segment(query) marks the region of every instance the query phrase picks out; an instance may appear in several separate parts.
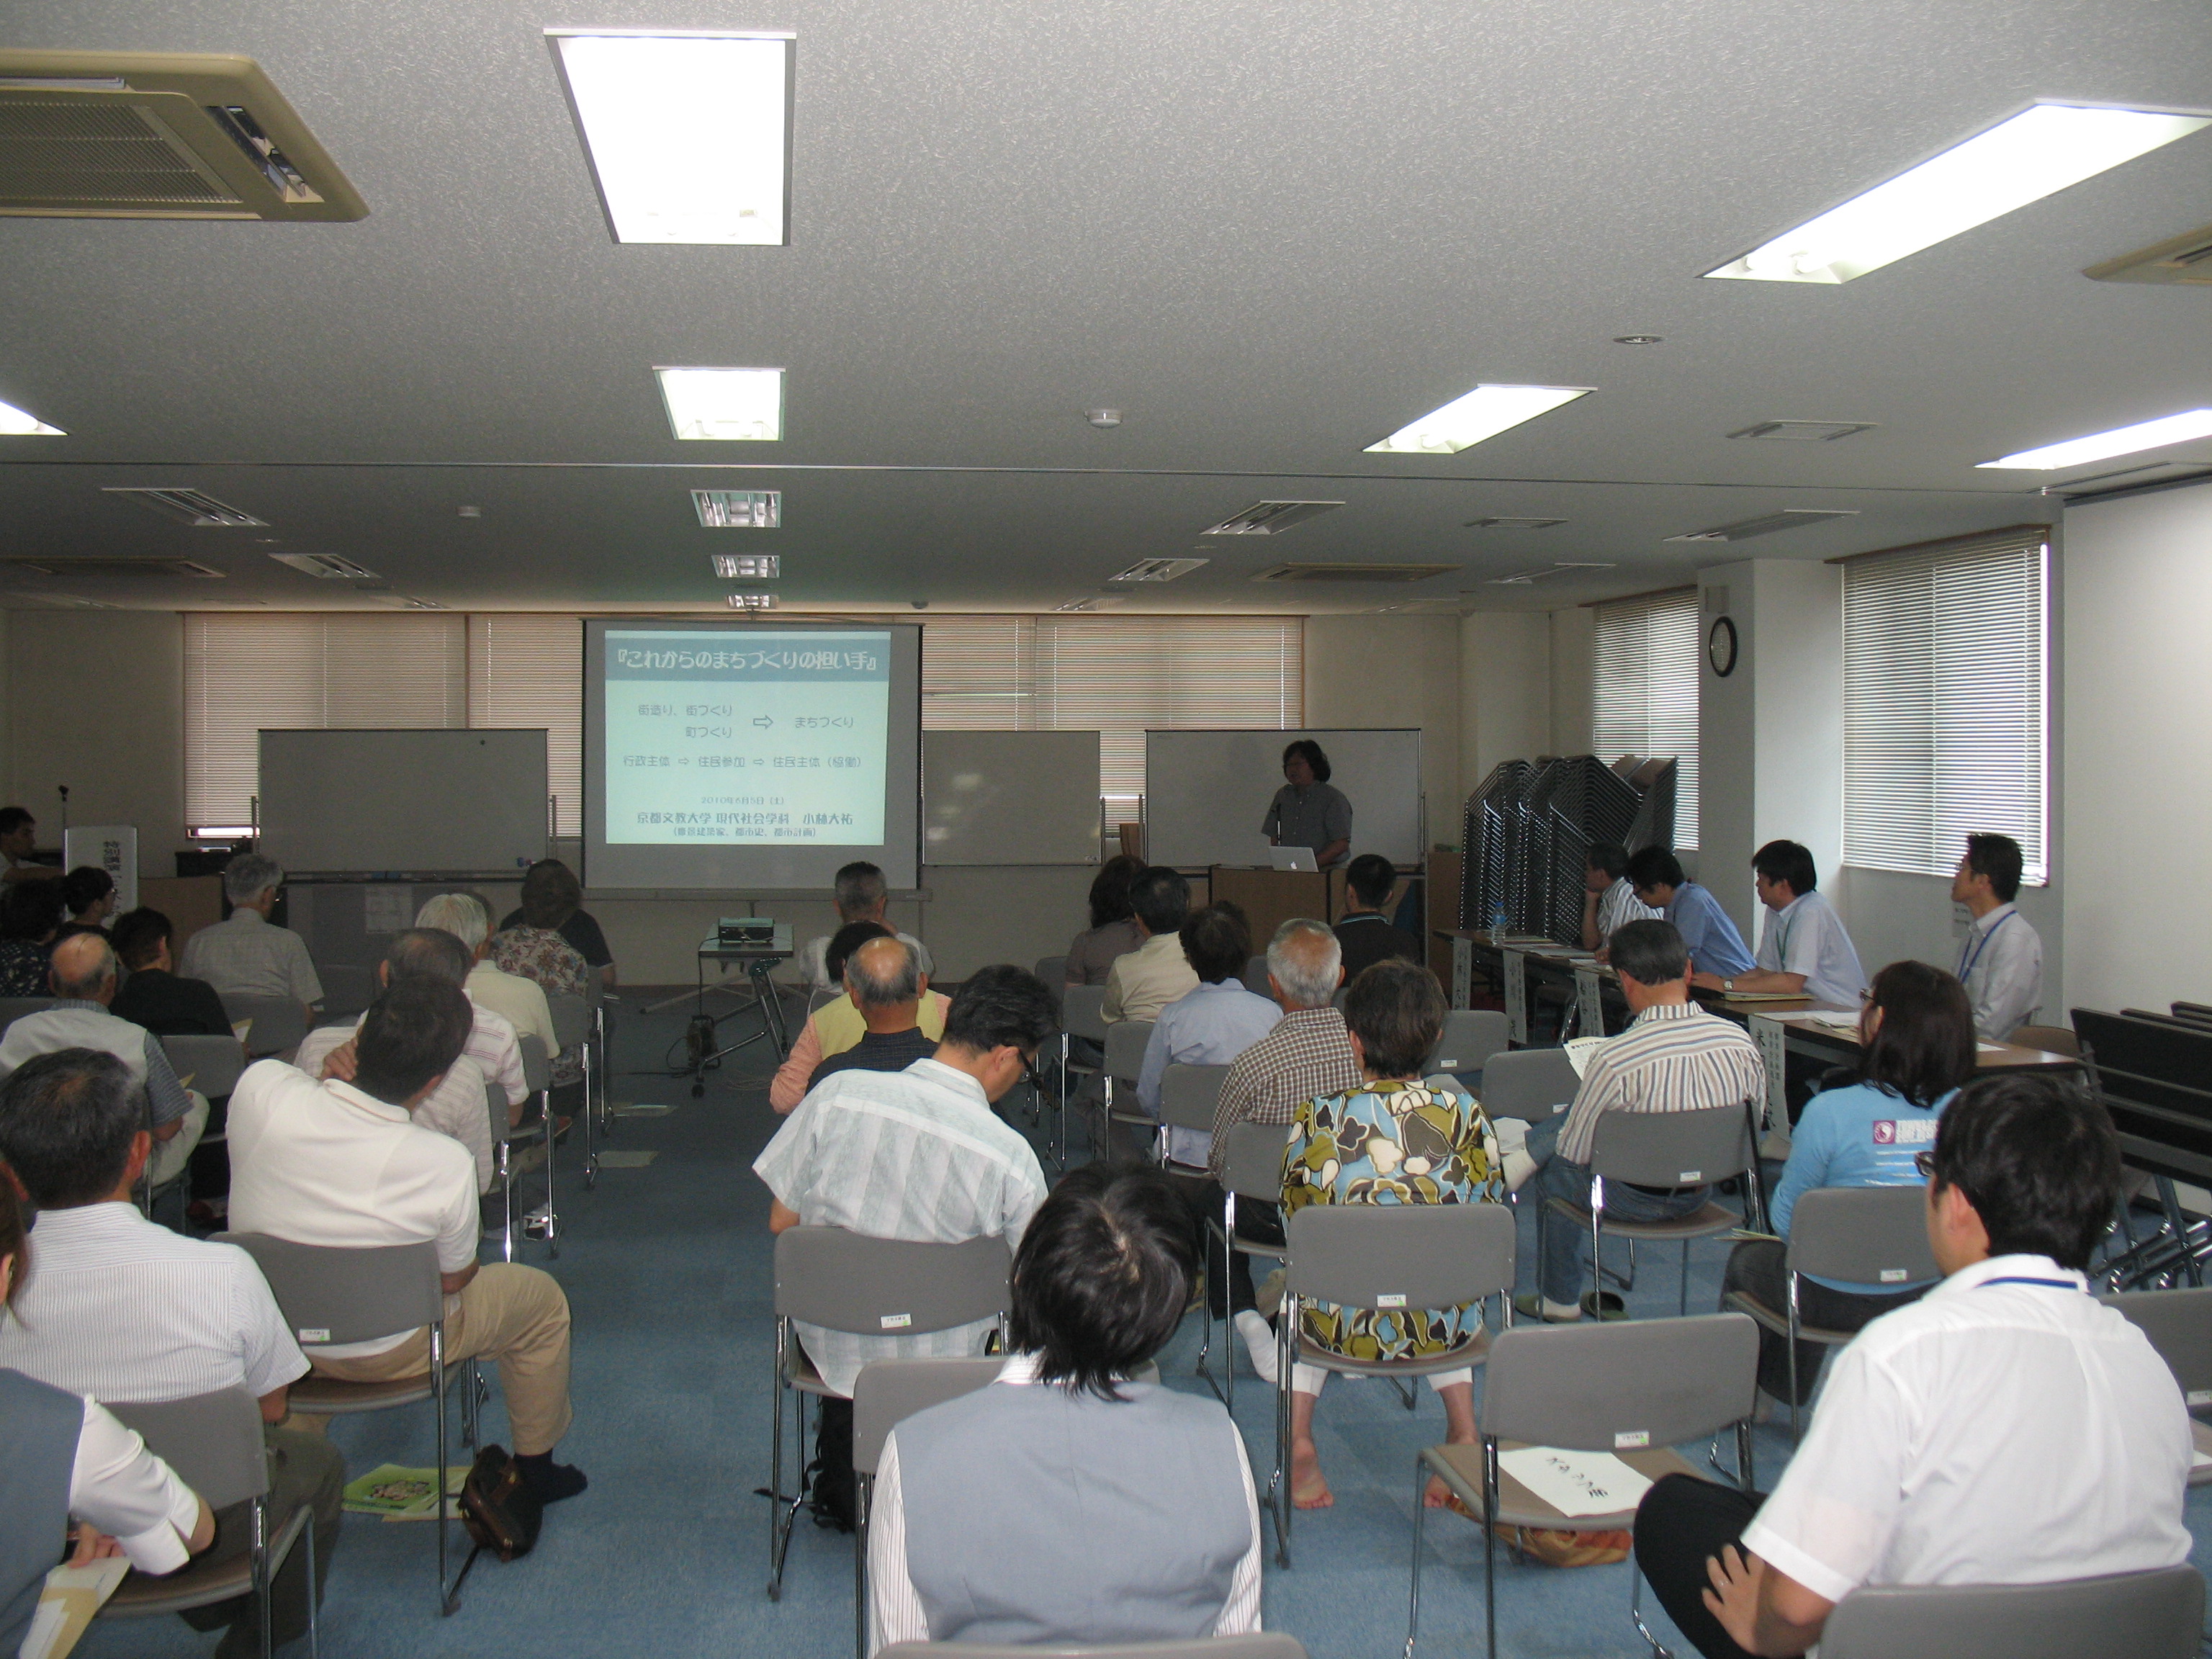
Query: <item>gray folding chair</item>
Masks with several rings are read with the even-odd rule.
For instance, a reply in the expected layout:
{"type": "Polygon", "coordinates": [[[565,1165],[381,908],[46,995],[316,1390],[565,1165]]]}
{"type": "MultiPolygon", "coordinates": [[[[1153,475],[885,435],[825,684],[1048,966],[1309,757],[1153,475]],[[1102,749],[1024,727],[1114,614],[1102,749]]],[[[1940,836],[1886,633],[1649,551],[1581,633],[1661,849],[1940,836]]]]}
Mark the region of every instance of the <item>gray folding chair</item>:
{"type": "Polygon", "coordinates": [[[2014,1029],[2005,1040],[2014,1045],[2061,1054],[2078,1057],[2081,1052],[2081,1040],[2070,1027],[2033,1024],[2026,1024],[2014,1029]]]}
{"type": "MultiPolygon", "coordinates": [[[[1228,1127],[1222,1158],[1224,1199],[1221,1215],[1207,1218],[1209,1235],[1222,1243],[1222,1272],[1225,1292],[1231,1251],[1281,1261],[1285,1247],[1235,1232],[1236,1199],[1243,1197],[1280,1206],[1284,1190],[1283,1165],[1288,1132],[1286,1125],[1240,1121],[1228,1127]]],[[[1206,1365],[1213,1323],[1209,1297],[1206,1310],[1206,1325],[1199,1370],[1227,1407],[1233,1408],[1235,1353],[1224,1334],[1223,1377],[1217,1384],[1206,1365]]],[[[1212,1242],[1208,1242],[1207,1272],[1212,1273],[1212,1242]]]]}
{"type": "Polygon", "coordinates": [[[100,1619],[134,1619],[179,1613],[252,1595],[256,1599],[263,1659],[272,1653],[271,1588],[294,1546],[305,1539],[310,1659],[319,1654],[312,1504],[301,1501],[272,1537],[269,1532],[267,1455],[258,1401],[241,1385],[161,1404],[112,1404],[111,1413],[132,1431],[214,1511],[250,1502],[250,1540],[248,1553],[217,1562],[194,1559],[173,1574],[155,1577],[131,1571],[95,1614],[100,1619]]]}
{"type": "MultiPolygon", "coordinates": [[[[303,1345],[352,1344],[428,1328],[429,1363],[421,1375],[381,1382],[350,1382],[308,1373],[289,1385],[290,1408],[311,1415],[340,1415],[398,1408],[432,1401],[436,1424],[436,1468],[443,1470],[448,1439],[447,1397],[457,1378],[463,1381],[464,1442],[476,1447],[477,1413],[485,1389],[472,1359],[446,1360],[444,1341],[444,1298],[434,1242],[359,1248],[309,1245],[255,1233],[220,1233],[215,1241],[239,1245],[254,1258],[294,1334],[303,1345]]],[[[440,1480],[435,1561],[441,1614],[449,1614],[459,1607],[459,1584],[447,1580],[449,1502],[440,1480]]]]}
{"type": "Polygon", "coordinates": [[[1947,1659],[2077,1659],[2085,1655],[2126,1656],[2126,1659],[2193,1659],[2199,1653],[2205,1601],[2205,1580],[2195,1566],[2185,1564],[2146,1571],[2037,1584],[1881,1587],[1856,1589],[1838,1604],[1826,1622],[1819,1649],[1823,1659],[1920,1659],[1934,1654],[1947,1659]]]}
{"type": "Polygon", "coordinates": [[[1397,1385],[1408,1411],[1415,1404],[1410,1382],[1437,1372],[1483,1364],[1492,1347],[1488,1330],[1481,1326],[1461,1345],[1439,1354],[1403,1360],[1361,1360],[1326,1350],[1304,1337],[1301,1309],[1310,1300],[1349,1309],[1425,1310],[1483,1304],[1492,1294],[1500,1296],[1509,1327],[1516,1271],[1516,1224],[1513,1211],[1504,1204],[1314,1204],[1297,1211],[1286,1220],[1285,1296],[1278,1325],[1277,1462],[1268,1492],[1277,1521],[1277,1563],[1286,1569],[1294,1504],[1291,1491],[1291,1396],[1293,1363],[1348,1375],[1387,1377],[1397,1385]]]}
{"type": "MultiPolygon", "coordinates": [[[[1685,1112],[1655,1113],[1614,1110],[1599,1115],[1592,1137],[1589,1198],[1584,1205],[1554,1197],[1539,1212],[1540,1243],[1554,1212],[1591,1233],[1593,1285],[1602,1285],[1601,1241],[1607,1230],[1634,1243],[1680,1241],[1683,1249],[1679,1313],[1686,1315],[1689,1245],[1693,1240],[1726,1234],[1744,1224],[1744,1218],[1710,1200],[1688,1215],[1667,1220],[1632,1221],[1605,1216],[1603,1193],[1607,1180],[1649,1188],[1673,1188],[1705,1186],[1748,1173],[1754,1160],[1750,1112],[1741,1104],[1685,1112]]],[[[1632,1270],[1623,1287],[1634,1288],[1632,1270]]]]}
{"type": "Polygon", "coordinates": [[[46,1011],[52,1006],[53,999],[48,996],[0,998],[0,1032],[4,1032],[7,1026],[26,1015],[46,1011]]]}
{"type": "Polygon", "coordinates": [[[1166,1130],[1177,1127],[1211,1136],[1218,1100],[1231,1067],[1225,1065],[1197,1065],[1176,1062],[1164,1067],[1161,1087],[1161,1127],[1164,1146],[1166,1130]]]}
{"type": "Polygon", "coordinates": [[[1581,1082],[1564,1048],[1546,1048],[1495,1051],[1483,1062],[1483,1085],[1480,1096],[1486,1115],[1493,1121],[1502,1117],[1520,1119],[1533,1124],[1541,1123],[1573,1101],[1581,1082]]]}
{"type": "MultiPolygon", "coordinates": [[[[1447,1012],[1438,1042],[1421,1068],[1424,1074],[1484,1073],[1492,1056],[1510,1051],[1509,1021],[1504,1012],[1489,1010],[1453,1010],[1447,1012]]],[[[1530,1050],[1533,1054],[1551,1051],[1530,1050]]]]}
{"type": "MultiPolygon", "coordinates": [[[[1518,1327],[1501,1334],[1491,1347],[1480,1409],[1478,1444],[1431,1446],[1416,1459],[1413,1543],[1405,1659],[1412,1659],[1417,1632],[1427,1477],[1434,1474],[1474,1515],[1502,1525],[1588,1532],[1633,1528],[1635,1506],[1601,1515],[1568,1517],[1500,1468],[1498,1453],[1519,1445],[1611,1454],[1653,1482],[1674,1474],[1705,1477],[1671,1447],[1735,1427],[1742,1490],[1752,1491],[1751,1422],[1756,1394],[1757,1328],[1747,1316],[1733,1312],[1679,1319],[1621,1323],[1518,1327]]],[[[1483,1524],[1486,1656],[1496,1655],[1495,1531],[1483,1524]]],[[[1656,1655],[1665,1654],[1640,1615],[1641,1574],[1631,1559],[1631,1622],[1656,1655]]]]}
{"type": "Polygon", "coordinates": [[[1006,1362],[1001,1356],[972,1358],[874,1360],[862,1368],[854,1390],[853,1462],[858,1480],[854,1536],[855,1584],[855,1659],[866,1659],[869,1612],[866,1565],[868,1528],[873,1488],[884,1446],[891,1431],[906,1419],[920,1412],[982,1389],[995,1380],[1006,1362]]]}
{"type": "Polygon", "coordinates": [[[1044,1644],[1014,1646],[964,1643],[897,1643],[881,1649],[876,1659],[1306,1659],[1306,1650],[1295,1638],[1277,1631],[1253,1634],[1121,1644],[1044,1644]]]}
{"type": "Polygon", "coordinates": [[[797,1462],[804,1468],[807,1398],[835,1395],[795,1336],[794,1322],[868,1337],[917,1336],[996,1318],[1003,1343],[1011,1266],[1008,1243],[997,1236],[945,1244],[876,1238],[833,1227],[799,1225],[777,1236],[775,1246],[776,1369],[772,1399],[770,1570],[767,1593],[778,1601],[791,1529],[803,1498],[782,1491],[784,1395],[787,1390],[800,1396],[795,1416],[797,1462]]]}
{"type": "Polygon", "coordinates": [[[1257,995],[1272,998],[1273,993],[1269,981],[1269,972],[1266,956],[1263,952],[1249,957],[1243,978],[1245,987],[1257,995]]]}
{"type": "Polygon", "coordinates": [[[510,1262],[514,1261],[516,1236],[514,1187],[515,1174],[511,1159],[515,1133],[507,1122],[508,1105],[503,1087],[494,1080],[484,1083],[489,1138],[495,1158],[495,1176],[502,1206],[501,1259],[510,1262]]]}
{"type": "MultiPolygon", "coordinates": [[[[1728,1292],[1723,1304],[1746,1314],[1790,1344],[1790,1401],[1799,1399],[1797,1342],[1805,1340],[1832,1349],[1848,1344],[1857,1333],[1802,1325],[1799,1304],[1801,1276],[1807,1274],[1838,1282],[1902,1287],[1943,1278],[1926,1240],[1924,1188],[1916,1186],[1820,1188],[1807,1192],[1795,1206],[1787,1247],[1787,1293],[1784,1309],[1775,1310],[1744,1291],[1728,1292]]],[[[1797,1438],[1800,1408],[1792,1404],[1792,1443],[1797,1438]]],[[[2208,1347],[2212,1347],[2212,1328],[2208,1328],[2208,1347]]]]}
{"type": "Polygon", "coordinates": [[[592,1116],[594,1055],[594,1010],[591,1000],[580,995],[548,992],[547,1001],[555,1031],[556,1054],[576,1053],[582,1068],[582,1104],[579,1114],[583,1129],[584,1172],[587,1189],[595,1188],[599,1161],[595,1149],[592,1116]]]}
{"type": "Polygon", "coordinates": [[[1067,960],[1066,954],[1039,958],[1035,964],[1034,972],[1052,995],[1056,1016],[1060,1007],[1062,994],[1066,988],[1066,973],[1067,960]]]}
{"type": "Polygon", "coordinates": [[[1103,1049],[1109,1030],[1102,1012],[1107,987],[1068,986],[1061,993],[1060,1073],[1060,1095],[1059,1132],[1054,1160],[1064,1168],[1068,1152],[1067,1116],[1070,1102],[1079,1085],[1073,1079],[1097,1077],[1103,1066],[1077,1057],[1073,1043],[1079,1038],[1103,1049]]]}
{"type": "Polygon", "coordinates": [[[252,1058],[289,1054],[298,1048],[309,1029],[307,1013],[301,1003],[289,998],[223,994],[221,998],[226,1014],[234,1026],[244,1022],[252,1022],[245,1039],[246,1052],[252,1058]]]}
{"type": "Polygon", "coordinates": [[[538,1097],[540,1104],[542,1142],[544,1154],[546,1194],[544,1206],[525,1218],[524,1231],[530,1236],[542,1238],[548,1243],[550,1258],[558,1258],[560,1224],[556,1206],[556,1124],[550,1096],[551,1060],[542,1040],[534,1033],[520,1033],[517,1039],[526,1088],[538,1097]]]}
{"type": "Polygon", "coordinates": [[[246,1063],[242,1046],[234,1036],[226,1034],[167,1036],[159,1040],[178,1078],[210,1100],[220,1100],[232,1092],[246,1063]]]}
{"type": "Polygon", "coordinates": [[[612,1116],[608,1091],[611,1077],[610,1008],[617,1000],[606,988],[604,967],[589,967],[586,971],[586,996],[591,1006],[592,1059],[591,1070],[598,1085],[598,1134],[604,1139],[611,1135],[612,1116]]]}
{"type": "Polygon", "coordinates": [[[1154,1025],[1152,1021],[1119,1021],[1107,1026],[1103,1099],[1098,1133],[1094,1139],[1093,1157],[1103,1158],[1109,1155],[1112,1125],[1118,1123],[1143,1131],[1154,1139],[1156,1158],[1162,1140],[1158,1121],[1143,1110],[1137,1096],[1137,1080],[1154,1025]]]}
{"type": "MultiPolygon", "coordinates": [[[[2191,1432],[2197,1450],[2212,1457],[2212,1427],[2193,1415],[2196,1409],[2212,1405],[2212,1286],[2106,1294],[2098,1299],[2125,1316],[2142,1331],[2171,1370],[2191,1413],[2191,1432]]],[[[2212,1468],[2193,1469],[2188,1480],[2191,1486],[2212,1482],[2212,1468]]]]}

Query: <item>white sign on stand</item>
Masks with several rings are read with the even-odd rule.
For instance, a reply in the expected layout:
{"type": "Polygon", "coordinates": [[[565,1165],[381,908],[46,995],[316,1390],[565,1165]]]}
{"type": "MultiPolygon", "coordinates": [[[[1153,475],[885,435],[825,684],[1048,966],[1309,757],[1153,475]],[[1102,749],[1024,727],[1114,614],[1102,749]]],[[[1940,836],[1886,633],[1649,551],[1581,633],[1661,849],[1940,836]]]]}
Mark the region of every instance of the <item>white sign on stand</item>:
{"type": "Polygon", "coordinates": [[[89,866],[105,870],[115,883],[115,915],[138,908],[137,833],[134,826],[72,826],[64,833],[64,870],[89,866]]]}

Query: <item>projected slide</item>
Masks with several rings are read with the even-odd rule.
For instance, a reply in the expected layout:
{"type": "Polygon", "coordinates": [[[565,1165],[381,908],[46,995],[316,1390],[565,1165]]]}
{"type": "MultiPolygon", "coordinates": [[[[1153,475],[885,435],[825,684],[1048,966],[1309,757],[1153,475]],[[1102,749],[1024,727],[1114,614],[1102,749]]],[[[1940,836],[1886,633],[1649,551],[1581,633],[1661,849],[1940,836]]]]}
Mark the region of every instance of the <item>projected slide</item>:
{"type": "Polygon", "coordinates": [[[609,629],[605,637],[605,835],[609,843],[655,845],[702,842],[794,842],[872,847],[884,840],[890,639],[888,632],[791,633],[748,638],[609,629]]]}

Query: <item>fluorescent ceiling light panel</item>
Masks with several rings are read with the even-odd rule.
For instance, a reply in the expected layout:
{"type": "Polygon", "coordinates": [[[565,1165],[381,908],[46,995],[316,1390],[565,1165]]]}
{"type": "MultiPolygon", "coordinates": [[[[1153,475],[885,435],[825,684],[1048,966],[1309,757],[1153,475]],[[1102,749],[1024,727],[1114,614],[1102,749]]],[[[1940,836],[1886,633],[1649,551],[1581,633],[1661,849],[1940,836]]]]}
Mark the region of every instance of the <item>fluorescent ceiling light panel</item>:
{"type": "Polygon", "coordinates": [[[266,527],[266,521],[196,489],[179,488],[140,487],[101,487],[101,492],[134,501],[165,517],[199,527],[266,527]]]}
{"type": "Polygon", "coordinates": [[[1488,580],[1491,585],[1530,585],[1538,580],[1570,571],[1610,569],[1618,567],[1610,562],[1555,562],[1554,563],[1488,580]]]}
{"type": "Polygon", "coordinates": [[[2026,451],[1978,465],[1981,468],[2045,471],[2061,469],[2212,435],[2212,409],[2198,409],[2026,451]]]}
{"type": "Polygon", "coordinates": [[[1709,277],[1837,284],[1850,281],[2212,125],[2209,116],[2039,103],[1705,275],[1709,277]]]}
{"type": "Polygon", "coordinates": [[[775,608],[777,602],[775,593],[763,592],[744,592],[727,594],[727,604],[731,608],[749,611],[763,611],[775,608]]]}
{"type": "Polygon", "coordinates": [[[716,554],[710,556],[714,574],[721,579],[755,580],[780,580],[780,555],[732,554],[716,554]]]}
{"type": "Polygon", "coordinates": [[[13,405],[0,401],[0,435],[67,435],[64,431],[44,422],[27,412],[13,405]]]}
{"type": "Polygon", "coordinates": [[[691,494],[699,523],[704,528],[777,528],[781,520],[781,491],[693,489],[691,494]]]}
{"type": "Polygon", "coordinates": [[[1466,522],[1463,527],[1484,529],[1498,529],[1503,528],[1532,530],[1555,526],[1567,521],[1561,518],[1500,516],[1489,516],[1466,522]]]}
{"type": "Polygon", "coordinates": [[[1858,509],[1784,509],[1778,512],[1704,530],[1664,538],[1670,543],[1735,542],[1801,527],[1832,520],[1858,515],[1858,509]]]}
{"type": "Polygon", "coordinates": [[[277,553],[268,556],[275,560],[318,579],[373,581],[380,580],[378,574],[341,556],[321,554],[296,554],[277,553]]]}
{"type": "Polygon", "coordinates": [[[1484,384],[1407,426],[1364,450],[1365,453],[1454,454],[1589,393],[1593,388],[1484,384]]]}
{"type": "Polygon", "coordinates": [[[788,143],[793,43],[790,35],[701,32],[548,31],[615,240],[624,243],[782,246],[787,241],[788,143]]]}
{"type": "Polygon", "coordinates": [[[1340,501],[1263,501],[1200,532],[1206,535],[1265,535],[1279,533],[1297,524],[1345,504],[1340,501]]]}
{"type": "Polygon", "coordinates": [[[1164,582],[1175,580],[1210,562],[1208,559],[1202,557],[1150,558],[1140,561],[1108,579],[1111,582],[1164,582]]]}
{"type": "Polygon", "coordinates": [[[781,368],[738,368],[655,367],[673,435],[679,440],[776,441],[781,440],[784,371],[781,368]]]}

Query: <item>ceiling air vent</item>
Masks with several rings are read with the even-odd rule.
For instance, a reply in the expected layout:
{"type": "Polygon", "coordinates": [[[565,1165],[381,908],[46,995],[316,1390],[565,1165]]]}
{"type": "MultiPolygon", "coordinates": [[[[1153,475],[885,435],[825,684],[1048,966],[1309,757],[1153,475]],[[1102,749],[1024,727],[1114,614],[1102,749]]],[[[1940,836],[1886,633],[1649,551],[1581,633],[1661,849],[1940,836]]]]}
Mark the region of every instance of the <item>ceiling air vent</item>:
{"type": "Polygon", "coordinates": [[[1539,580],[1569,571],[1611,569],[1618,567],[1610,562],[1556,562],[1552,564],[1487,580],[1491,585],[1531,585],[1539,580]]]}
{"type": "Polygon", "coordinates": [[[1668,538],[1668,543],[1731,543],[1808,526],[1831,520],[1857,515],[1857,510],[1787,509],[1778,512],[1705,530],[1668,538]]]}
{"type": "Polygon", "coordinates": [[[48,560],[16,556],[0,561],[7,568],[51,576],[68,572],[112,577],[165,576],[205,580],[226,580],[228,573],[191,560],[173,558],[90,557],[48,560]]]}
{"type": "Polygon", "coordinates": [[[2087,269],[2083,274],[2094,280],[2179,285],[2212,286],[2212,226],[2208,226],[2087,269]]]}
{"type": "Polygon", "coordinates": [[[270,555],[271,558],[312,576],[321,579],[360,581],[374,581],[381,580],[377,574],[341,556],[325,554],[278,554],[270,555]]]}
{"type": "Polygon", "coordinates": [[[1489,516],[1466,522],[1463,527],[1480,529],[1500,529],[1504,528],[1532,530],[1551,527],[1565,523],[1565,520],[1559,518],[1500,516],[1489,516]]]}
{"type": "Polygon", "coordinates": [[[253,59],[234,55],[0,49],[0,216],[354,221],[366,216],[367,205],[253,59]]]}
{"type": "Polygon", "coordinates": [[[1462,567],[1446,564],[1283,563],[1255,574],[1251,579],[1257,581],[1306,582],[1416,582],[1454,573],[1462,567]]]}
{"type": "Polygon", "coordinates": [[[711,528],[777,528],[781,520],[781,491],[694,489],[690,492],[700,526],[711,528]]]}
{"type": "Polygon", "coordinates": [[[1878,423],[1869,422],[1798,420],[1769,420],[1727,434],[1728,438],[1784,441],[1826,441],[1844,438],[1866,430],[1876,429],[1878,423]]]}
{"type": "Polygon", "coordinates": [[[1164,582],[1173,580],[1207,563],[1209,560],[1200,557],[1152,558],[1142,560],[1107,580],[1112,582],[1164,582]]]}
{"type": "Polygon", "coordinates": [[[1344,505],[1340,501],[1262,501],[1200,532],[1208,535],[1268,535],[1279,533],[1301,522],[1344,505]]]}
{"type": "MultiPolygon", "coordinates": [[[[101,493],[123,497],[171,520],[201,527],[252,527],[265,526],[265,521],[195,489],[137,487],[103,487],[101,493]]],[[[4,120],[4,107],[0,106],[0,120],[4,120]]],[[[4,155],[4,145],[0,145],[0,155],[4,155]]]]}

